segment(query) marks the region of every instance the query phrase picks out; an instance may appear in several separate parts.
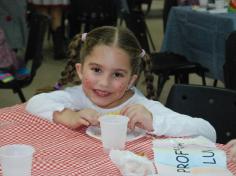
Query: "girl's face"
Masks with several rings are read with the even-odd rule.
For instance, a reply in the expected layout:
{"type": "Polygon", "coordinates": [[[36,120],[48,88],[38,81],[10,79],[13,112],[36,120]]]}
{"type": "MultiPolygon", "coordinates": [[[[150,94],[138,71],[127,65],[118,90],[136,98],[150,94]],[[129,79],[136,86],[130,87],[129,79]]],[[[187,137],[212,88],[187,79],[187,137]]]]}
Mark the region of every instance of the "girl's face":
{"type": "Polygon", "coordinates": [[[99,45],[94,48],[90,55],[86,57],[83,65],[79,64],[76,64],[77,73],[82,81],[82,86],[85,93],[88,98],[95,104],[100,107],[105,108],[111,108],[117,106],[125,101],[128,88],[134,83],[137,78],[137,75],[131,75],[131,70],[130,59],[128,55],[125,51],[116,47],[103,45],[99,45]]]}

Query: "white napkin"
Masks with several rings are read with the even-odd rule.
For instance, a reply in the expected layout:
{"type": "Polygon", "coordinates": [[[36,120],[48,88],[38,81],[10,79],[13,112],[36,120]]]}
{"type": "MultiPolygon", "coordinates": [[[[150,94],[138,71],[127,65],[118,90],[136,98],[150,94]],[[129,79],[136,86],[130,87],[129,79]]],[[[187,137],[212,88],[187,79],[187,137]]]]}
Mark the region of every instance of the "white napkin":
{"type": "Polygon", "coordinates": [[[155,173],[155,169],[153,163],[145,157],[137,155],[129,151],[111,150],[110,154],[110,158],[112,161],[118,168],[123,176],[148,176],[148,175],[152,176],[156,175],[155,173]]]}

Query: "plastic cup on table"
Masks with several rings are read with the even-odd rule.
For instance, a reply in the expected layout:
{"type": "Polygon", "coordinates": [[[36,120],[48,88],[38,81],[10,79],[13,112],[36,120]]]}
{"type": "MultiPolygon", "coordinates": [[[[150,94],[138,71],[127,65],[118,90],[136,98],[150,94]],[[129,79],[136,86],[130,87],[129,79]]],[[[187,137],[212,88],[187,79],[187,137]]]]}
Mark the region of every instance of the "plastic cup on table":
{"type": "Polygon", "coordinates": [[[207,8],[208,4],[208,0],[199,0],[199,6],[202,8],[207,8]]]}
{"type": "Polygon", "coordinates": [[[127,127],[129,119],[128,117],[120,115],[104,115],[99,118],[101,130],[101,136],[103,147],[105,153],[109,153],[111,149],[123,150],[125,147],[126,140],[127,134],[127,127]]]}
{"type": "Polygon", "coordinates": [[[33,152],[34,154],[35,150],[32,146],[23,144],[13,144],[11,145],[7,145],[0,147],[0,159],[1,167],[3,174],[3,176],[31,176],[32,162],[33,156],[33,152]]]}
{"type": "Polygon", "coordinates": [[[223,1],[225,0],[215,0],[215,8],[218,9],[224,9],[225,2],[223,1]]]}

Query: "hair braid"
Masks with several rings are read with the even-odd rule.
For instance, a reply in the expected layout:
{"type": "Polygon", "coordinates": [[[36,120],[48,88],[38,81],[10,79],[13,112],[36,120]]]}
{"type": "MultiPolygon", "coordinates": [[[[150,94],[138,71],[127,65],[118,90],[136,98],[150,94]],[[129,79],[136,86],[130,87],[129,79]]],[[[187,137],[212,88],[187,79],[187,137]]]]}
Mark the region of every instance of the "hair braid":
{"type": "Polygon", "coordinates": [[[43,93],[61,89],[61,87],[69,83],[76,84],[80,84],[80,81],[78,80],[73,81],[76,76],[76,70],[75,65],[78,61],[79,57],[79,52],[78,54],[79,49],[81,46],[81,34],[77,34],[72,40],[69,45],[68,50],[69,50],[68,52],[69,58],[64,70],[61,73],[61,77],[56,84],[52,87],[53,86],[48,86],[41,88],[37,89],[35,92],[35,94],[43,93]]]}
{"type": "Polygon", "coordinates": [[[143,62],[144,74],[146,85],[146,90],[147,94],[146,97],[150,99],[153,99],[154,101],[155,97],[155,92],[153,84],[154,78],[154,77],[151,71],[151,61],[149,55],[145,54],[143,58],[143,62]]]}
{"type": "Polygon", "coordinates": [[[81,46],[81,34],[77,34],[72,40],[69,45],[68,50],[69,48],[69,59],[65,68],[61,73],[61,77],[58,82],[61,86],[63,86],[69,83],[78,84],[81,82],[78,80],[74,80],[76,76],[76,70],[75,65],[78,61],[79,57],[79,50],[81,46]]]}

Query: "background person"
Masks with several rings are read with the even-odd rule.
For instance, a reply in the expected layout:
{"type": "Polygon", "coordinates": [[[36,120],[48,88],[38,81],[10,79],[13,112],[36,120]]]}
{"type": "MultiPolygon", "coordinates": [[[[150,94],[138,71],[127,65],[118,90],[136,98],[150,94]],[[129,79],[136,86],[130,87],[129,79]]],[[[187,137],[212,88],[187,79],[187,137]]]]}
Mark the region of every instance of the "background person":
{"type": "Polygon", "coordinates": [[[27,42],[27,38],[28,32],[26,18],[26,13],[27,5],[26,0],[0,0],[0,25],[1,29],[3,29],[5,35],[6,41],[9,44],[10,48],[17,52],[18,49],[22,49],[26,47],[27,42]]]}
{"type": "Polygon", "coordinates": [[[37,10],[36,11],[48,16],[51,18],[51,24],[50,26],[52,34],[53,44],[54,55],[54,59],[64,59],[66,56],[65,39],[63,23],[63,12],[66,6],[67,7],[69,4],[69,0],[28,0],[29,2],[29,4],[31,4],[33,9],[37,10]]]}

